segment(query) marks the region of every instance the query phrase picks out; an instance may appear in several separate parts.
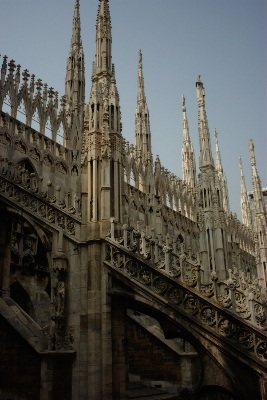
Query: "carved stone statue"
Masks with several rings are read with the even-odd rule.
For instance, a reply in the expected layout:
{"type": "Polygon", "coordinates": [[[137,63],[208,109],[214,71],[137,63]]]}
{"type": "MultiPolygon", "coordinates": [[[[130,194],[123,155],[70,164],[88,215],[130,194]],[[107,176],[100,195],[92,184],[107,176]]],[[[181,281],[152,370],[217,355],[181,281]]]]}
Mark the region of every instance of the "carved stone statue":
{"type": "Polygon", "coordinates": [[[65,285],[64,281],[60,280],[56,283],[56,284],[54,288],[54,312],[55,316],[62,316],[64,312],[65,298],[65,285]]]}

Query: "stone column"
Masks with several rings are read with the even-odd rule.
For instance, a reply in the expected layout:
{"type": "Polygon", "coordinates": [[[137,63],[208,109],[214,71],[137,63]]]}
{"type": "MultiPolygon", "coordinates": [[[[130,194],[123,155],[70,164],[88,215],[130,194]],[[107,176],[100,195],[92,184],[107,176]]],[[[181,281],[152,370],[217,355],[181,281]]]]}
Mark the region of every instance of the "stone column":
{"type": "Polygon", "coordinates": [[[88,335],[87,339],[88,343],[88,377],[87,386],[88,398],[95,400],[102,399],[102,359],[101,326],[101,248],[99,243],[91,243],[88,250],[89,255],[88,270],[89,277],[88,288],[88,302],[87,306],[88,310],[88,323],[87,327],[88,331],[88,335]]]}
{"type": "Polygon", "coordinates": [[[199,234],[200,246],[199,250],[200,254],[200,259],[203,270],[203,282],[204,284],[208,284],[209,283],[210,269],[210,265],[208,257],[207,246],[206,237],[206,233],[203,229],[199,234]]]}
{"type": "Polygon", "coordinates": [[[113,398],[116,399],[124,398],[126,381],[128,380],[128,366],[126,363],[126,339],[125,341],[126,329],[125,329],[127,314],[127,310],[123,307],[121,299],[112,299],[112,341],[113,363],[113,398]]]}
{"type": "Polygon", "coordinates": [[[223,242],[222,237],[223,233],[221,229],[220,228],[216,228],[214,234],[215,232],[215,262],[216,270],[219,282],[223,282],[226,278],[226,270],[224,254],[223,242]]]}
{"type": "Polygon", "coordinates": [[[10,273],[11,251],[11,242],[12,228],[12,224],[6,215],[0,215],[1,221],[4,224],[1,226],[0,249],[0,290],[4,299],[8,298],[10,294],[10,273]]]}
{"type": "Polygon", "coordinates": [[[42,361],[41,362],[41,381],[40,396],[40,400],[52,400],[52,395],[53,385],[52,380],[53,382],[53,360],[48,358],[49,357],[43,357],[42,361]]]}

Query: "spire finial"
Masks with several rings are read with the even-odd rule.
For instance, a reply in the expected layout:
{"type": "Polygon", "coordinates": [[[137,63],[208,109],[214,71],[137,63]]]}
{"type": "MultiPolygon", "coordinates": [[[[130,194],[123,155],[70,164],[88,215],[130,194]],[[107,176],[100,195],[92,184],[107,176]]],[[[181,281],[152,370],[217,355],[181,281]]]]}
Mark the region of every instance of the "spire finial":
{"type": "Polygon", "coordinates": [[[140,48],[139,50],[139,64],[143,63],[142,62],[142,52],[140,48]]]}
{"type": "Polygon", "coordinates": [[[184,112],[185,110],[185,98],[183,94],[182,96],[182,106],[184,112]]]}
{"type": "Polygon", "coordinates": [[[182,105],[183,123],[183,139],[184,143],[190,141],[189,134],[188,119],[187,121],[186,107],[185,98],[183,94],[182,99],[182,105]]]}
{"type": "Polygon", "coordinates": [[[241,156],[239,156],[239,164],[241,176],[245,176],[243,174],[243,168],[241,156]]]}
{"type": "Polygon", "coordinates": [[[256,164],[255,158],[254,143],[252,139],[250,139],[249,142],[249,150],[250,156],[251,166],[255,166],[256,164]]]}

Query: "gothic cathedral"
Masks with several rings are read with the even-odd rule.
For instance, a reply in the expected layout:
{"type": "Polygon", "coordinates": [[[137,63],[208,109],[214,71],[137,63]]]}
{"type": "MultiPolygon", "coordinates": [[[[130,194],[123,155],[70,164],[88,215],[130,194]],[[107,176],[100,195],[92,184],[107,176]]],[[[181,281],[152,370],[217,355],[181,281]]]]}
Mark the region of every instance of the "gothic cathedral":
{"type": "Polygon", "coordinates": [[[85,102],[84,54],[81,37],[80,4],[75,0],[70,52],[67,61],[64,97],[58,98],[58,93],[4,55],[2,63],[0,90],[0,400],[124,400],[129,399],[262,400],[267,398],[267,309],[266,286],[267,272],[266,209],[260,179],[258,175],[253,140],[249,144],[253,189],[252,195],[248,195],[240,159],[242,223],[229,209],[227,181],[222,167],[217,132],[215,136],[216,153],[213,159],[205,102],[204,85],[199,75],[196,82],[200,152],[199,171],[196,170],[195,155],[189,132],[185,99],[182,97],[183,135],[182,160],[183,178],[179,178],[164,168],[158,156],[154,159],[152,153],[149,110],[145,93],[141,50],[139,54],[137,98],[135,117],[134,144],[130,144],[123,138],[119,97],[112,58],[111,20],[108,0],[99,0],[96,24],[95,54],[89,102],[85,102]]]}

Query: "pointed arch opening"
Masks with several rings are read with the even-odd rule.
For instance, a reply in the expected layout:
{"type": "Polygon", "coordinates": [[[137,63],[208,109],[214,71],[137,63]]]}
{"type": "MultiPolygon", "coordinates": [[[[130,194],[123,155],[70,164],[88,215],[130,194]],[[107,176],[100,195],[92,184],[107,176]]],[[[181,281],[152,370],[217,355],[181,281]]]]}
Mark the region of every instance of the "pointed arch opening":
{"type": "Polygon", "coordinates": [[[61,121],[57,131],[56,140],[57,143],[62,145],[63,146],[67,145],[66,144],[66,140],[64,128],[62,121],[61,121]]]}
{"type": "Polygon", "coordinates": [[[40,114],[38,109],[36,108],[34,113],[32,117],[31,126],[35,131],[40,132],[40,114]]]}
{"type": "Polygon", "coordinates": [[[7,94],[4,99],[3,101],[2,108],[2,112],[4,112],[10,114],[11,112],[11,102],[9,94],[7,94]]]}

